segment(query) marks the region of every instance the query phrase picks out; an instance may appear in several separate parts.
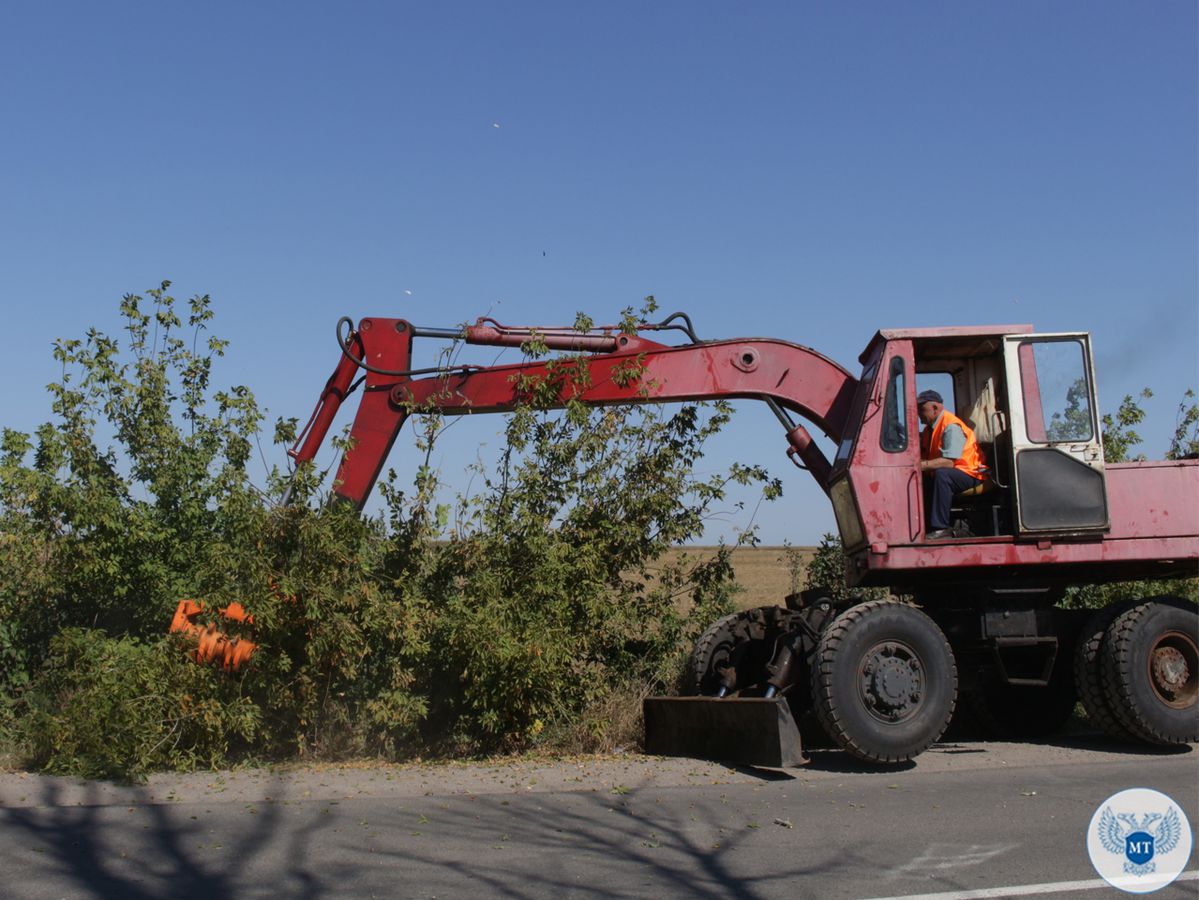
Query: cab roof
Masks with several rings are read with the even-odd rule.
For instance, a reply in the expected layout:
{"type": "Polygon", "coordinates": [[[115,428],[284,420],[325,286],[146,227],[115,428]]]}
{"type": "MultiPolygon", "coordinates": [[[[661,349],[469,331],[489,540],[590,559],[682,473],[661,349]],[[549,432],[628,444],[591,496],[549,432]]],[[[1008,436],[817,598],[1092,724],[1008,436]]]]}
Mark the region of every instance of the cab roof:
{"type": "Polygon", "coordinates": [[[1032,324],[1010,324],[1008,325],[959,326],[901,329],[884,329],[877,332],[859,357],[859,362],[864,363],[878,344],[895,340],[910,340],[921,346],[925,353],[934,349],[938,356],[955,357],[968,357],[994,352],[994,341],[1006,335],[1033,333],[1032,324]]]}

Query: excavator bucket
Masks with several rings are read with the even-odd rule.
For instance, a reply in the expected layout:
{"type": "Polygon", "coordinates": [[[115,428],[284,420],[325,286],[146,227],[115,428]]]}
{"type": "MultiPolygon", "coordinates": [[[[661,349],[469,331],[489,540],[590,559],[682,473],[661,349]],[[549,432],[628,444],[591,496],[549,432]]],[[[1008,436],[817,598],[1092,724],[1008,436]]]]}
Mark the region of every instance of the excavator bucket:
{"type": "Polygon", "coordinates": [[[807,761],[803,754],[799,732],[785,698],[649,697],[643,703],[646,738],[646,752],[652,755],[690,757],[743,765],[781,768],[803,766],[807,761]]]}
{"type": "MultiPolygon", "coordinates": [[[[197,643],[191,656],[198,662],[214,662],[219,664],[227,671],[238,671],[250,658],[258,647],[254,642],[235,636],[231,636],[217,629],[215,625],[204,626],[197,622],[204,606],[193,600],[181,600],[178,605],[169,632],[187,635],[197,643]]],[[[235,602],[218,610],[219,614],[228,621],[252,625],[254,620],[240,603],[235,602]]]]}

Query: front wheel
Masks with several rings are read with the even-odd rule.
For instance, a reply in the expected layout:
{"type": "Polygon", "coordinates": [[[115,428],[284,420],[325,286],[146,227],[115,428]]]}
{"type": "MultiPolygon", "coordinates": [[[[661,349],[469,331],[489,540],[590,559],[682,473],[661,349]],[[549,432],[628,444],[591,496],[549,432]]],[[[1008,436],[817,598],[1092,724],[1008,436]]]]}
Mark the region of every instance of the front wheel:
{"type": "Polygon", "coordinates": [[[813,658],[811,682],[814,704],[820,722],[831,738],[848,753],[867,762],[893,764],[908,761],[926,749],[941,736],[951,719],[957,695],[957,674],[952,650],[940,628],[927,616],[913,606],[893,601],[873,601],[853,607],[839,616],[823,634],[813,658]]]}

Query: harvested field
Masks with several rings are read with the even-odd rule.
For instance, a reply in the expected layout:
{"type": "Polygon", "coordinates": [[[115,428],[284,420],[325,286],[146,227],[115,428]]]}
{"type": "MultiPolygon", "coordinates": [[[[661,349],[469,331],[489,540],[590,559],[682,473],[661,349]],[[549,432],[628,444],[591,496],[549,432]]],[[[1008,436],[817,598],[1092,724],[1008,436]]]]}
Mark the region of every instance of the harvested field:
{"type": "MultiPolygon", "coordinates": [[[[732,562],[738,585],[743,589],[736,599],[737,606],[742,609],[768,605],[782,605],[787,594],[803,587],[803,569],[793,575],[788,553],[798,556],[800,566],[805,566],[815,553],[814,547],[758,546],[733,549],[732,562]]],[[[689,547],[669,551],[664,560],[672,562],[685,553],[690,558],[701,559],[710,558],[717,550],[713,547],[689,547]]]]}

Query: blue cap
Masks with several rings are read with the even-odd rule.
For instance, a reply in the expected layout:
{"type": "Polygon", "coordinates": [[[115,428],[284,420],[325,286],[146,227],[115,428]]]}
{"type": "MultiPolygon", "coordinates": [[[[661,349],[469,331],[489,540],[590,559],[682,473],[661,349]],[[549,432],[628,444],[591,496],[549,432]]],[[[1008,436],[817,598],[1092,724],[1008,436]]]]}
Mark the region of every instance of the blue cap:
{"type": "Polygon", "coordinates": [[[934,402],[942,405],[944,404],[942,396],[936,390],[927,390],[920,393],[917,398],[917,402],[918,406],[928,402],[934,402]]]}

